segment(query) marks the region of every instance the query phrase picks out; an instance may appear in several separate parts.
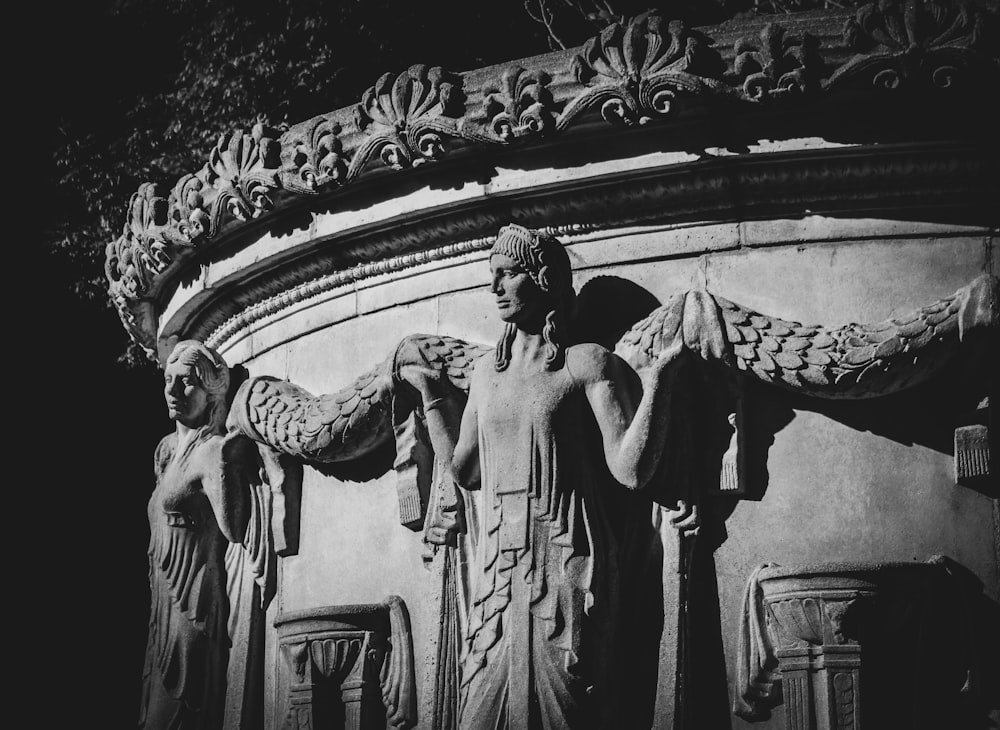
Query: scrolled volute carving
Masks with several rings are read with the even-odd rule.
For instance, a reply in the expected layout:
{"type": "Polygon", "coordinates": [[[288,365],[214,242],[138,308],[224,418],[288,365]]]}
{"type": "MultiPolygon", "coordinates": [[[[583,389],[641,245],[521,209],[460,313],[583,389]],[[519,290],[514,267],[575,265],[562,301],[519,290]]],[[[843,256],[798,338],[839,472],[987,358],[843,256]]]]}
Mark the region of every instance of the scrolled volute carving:
{"type": "Polygon", "coordinates": [[[398,169],[414,166],[429,160],[438,160],[444,153],[444,142],[441,136],[457,136],[457,121],[464,113],[464,95],[461,88],[462,78],[439,67],[416,64],[398,75],[385,73],[363,94],[361,102],[355,107],[355,120],[359,130],[372,134],[360,148],[351,166],[351,176],[356,175],[372,155],[378,154],[385,165],[398,169]]]}
{"type": "Polygon", "coordinates": [[[852,82],[871,85],[881,89],[895,89],[915,84],[928,84],[940,88],[947,88],[980,72],[997,75],[997,64],[981,57],[977,49],[983,41],[984,12],[967,0],[952,2],[945,0],[885,0],[861,7],[845,24],[843,34],[844,44],[860,52],[842,66],[830,77],[828,85],[835,86],[852,82]]]}
{"type": "Polygon", "coordinates": [[[819,88],[819,81],[822,74],[823,62],[818,52],[818,39],[806,32],[800,37],[787,33],[783,26],[771,22],[761,31],[759,39],[745,38],[738,41],[734,47],[736,55],[734,69],[738,77],[743,80],[742,92],[746,98],[759,101],[813,91],[819,88]]]}
{"type": "Polygon", "coordinates": [[[325,117],[318,117],[303,128],[297,129],[282,139],[280,180],[285,188],[296,192],[315,193],[319,187],[329,183],[340,185],[346,182],[349,160],[339,136],[342,130],[341,124],[325,117]]]}
{"type": "Polygon", "coordinates": [[[483,90],[484,99],[483,104],[489,130],[504,143],[511,142],[521,137],[549,132],[555,127],[555,113],[553,97],[547,86],[552,79],[546,72],[539,70],[529,71],[518,65],[506,67],[498,84],[494,83],[484,85],[483,90]]]}
{"type": "Polygon", "coordinates": [[[280,144],[273,138],[266,135],[262,124],[256,124],[250,133],[236,132],[222,135],[212,151],[204,173],[204,179],[217,193],[212,205],[210,223],[210,234],[214,236],[222,222],[224,211],[241,221],[256,217],[274,206],[269,193],[279,187],[277,175],[280,153],[280,144]]]}
{"type": "Polygon", "coordinates": [[[686,27],[682,21],[668,21],[648,11],[624,23],[613,23],[585,43],[581,52],[572,59],[571,70],[577,81],[592,87],[570,102],[560,121],[560,127],[565,126],[573,117],[593,105],[600,104],[602,117],[611,123],[630,125],[647,123],[655,116],[665,116],[671,112],[675,95],[680,91],[695,92],[722,88],[718,80],[724,67],[719,54],[709,46],[712,41],[702,34],[686,27]]]}

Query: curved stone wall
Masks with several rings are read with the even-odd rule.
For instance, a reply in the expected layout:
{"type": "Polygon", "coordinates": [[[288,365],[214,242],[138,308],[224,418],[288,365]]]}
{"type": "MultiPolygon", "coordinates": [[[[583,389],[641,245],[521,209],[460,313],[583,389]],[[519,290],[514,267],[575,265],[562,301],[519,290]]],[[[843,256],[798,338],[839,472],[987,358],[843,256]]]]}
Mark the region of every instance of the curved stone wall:
{"type": "MultiPolygon", "coordinates": [[[[500,226],[511,221],[555,234],[565,246],[574,270],[583,336],[611,348],[626,329],[678,293],[698,289],[788,322],[831,326],[888,321],[950,295],[985,273],[995,277],[997,158],[978,93],[941,97],[937,88],[894,96],[868,91],[846,83],[869,58],[850,54],[836,32],[850,13],[805,13],[787,20],[789,30],[815,33],[828,53],[822,87],[845,92],[790,100],[774,93],[779,77],[759,76],[772,105],[746,106],[754,88],[749,73],[672,77],[671,94],[694,99],[668,122],[611,127],[603,120],[616,109],[627,116],[656,111],[654,100],[618,95],[618,107],[580,101],[586,83],[563,68],[577,51],[520,60],[519,67],[552,69],[547,121],[574,134],[532,137],[520,148],[478,141],[468,120],[413,131],[447,137],[462,153],[431,165],[438,141],[378,142],[386,163],[428,149],[428,163],[401,175],[361,175],[367,141],[326,142],[330,159],[289,161],[295,134],[320,132],[315,119],[281,137],[283,197],[273,177],[265,186],[278,204],[271,213],[236,224],[218,218],[210,227],[214,240],[171,261],[143,296],[119,302],[132,330],[154,345],[162,361],[180,339],[200,338],[250,374],[290,381],[313,394],[334,393],[393,354],[399,341],[413,333],[442,334],[492,346],[502,330],[489,290],[488,251],[500,226]],[[707,93],[738,78],[741,98],[723,107],[702,104],[707,93]],[[309,162],[315,193],[294,198],[286,177],[309,162]],[[359,180],[347,188],[315,186],[320,168],[329,179],[359,180]],[[914,116],[928,97],[938,105],[931,115],[914,116]]],[[[745,378],[707,380],[710,389],[736,388],[740,402],[741,487],[734,496],[704,484],[700,548],[691,570],[690,621],[687,710],[702,727],[752,727],[730,710],[741,691],[741,603],[749,577],[760,564],[926,560],[929,555],[945,554],[979,580],[986,602],[1000,599],[996,492],[955,485],[953,432],[973,420],[977,405],[994,388],[982,342],[949,343],[956,360],[924,386],[882,398],[835,403],[745,378]]],[[[441,577],[419,531],[401,526],[393,454],[380,452],[359,462],[305,466],[298,551],[279,560],[276,598],[267,611],[266,664],[267,728],[280,728],[286,717],[292,681],[277,646],[276,617],[319,607],[372,604],[397,595],[408,609],[415,658],[418,728],[434,727],[441,577]]],[[[737,41],[763,31],[765,23],[732,23],[711,33],[730,69],[746,48],[737,41]]],[[[676,685],[662,654],[646,721],[666,722],[676,685]]],[[[499,67],[463,74],[465,89],[480,89],[503,74],[499,67]]],[[[753,727],[789,728],[777,711],[753,727]]],[[[228,193],[238,211],[257,198],[228,193]]],[[[375,117],[378,84],[362,104],[375,117]]],[[[602,46],[594,41],[578,55],[593,60],[602,46]]],[[[645,637],[654,645],[666,640],[654,632],[645,637]]]]}

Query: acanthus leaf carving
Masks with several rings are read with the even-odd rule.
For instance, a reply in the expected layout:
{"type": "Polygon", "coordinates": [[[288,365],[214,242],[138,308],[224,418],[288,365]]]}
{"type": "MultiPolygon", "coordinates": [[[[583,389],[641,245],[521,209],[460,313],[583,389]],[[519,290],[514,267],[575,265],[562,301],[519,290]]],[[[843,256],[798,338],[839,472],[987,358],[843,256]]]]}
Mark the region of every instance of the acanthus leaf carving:
{"type": "Polygon", "coordinates": [[[844,23],[843,42],[859,52],[842,66],[830,77],[828,85],[832,86],[851,81],[859,81],[884,89],[894,89],[913,84],[929,84],[941,88],[952,87],[971,69],[990,69],[995,76],[997,69],[995,63],[978,63],[984,17],[982,11],[967,0],[885,0],[863,6],[844,23]]]}
{"type": "Polygon", "coordinates": [[[520,137],[547,133],[555,127],[555,111],[553,98],[548,86],[552,78],[542,70],[528,71],[517,64],[505,68],[499,84],[486,84],[483,88],[483,105],[489,129],[503,142],[511,142],[520,137]]]}
{"type": "Polygon", "coordinates": [[[211,227],[211,215],[205,203],[204,194],[206,189],[207,165],[197,173],[182,176],[175,185],[170,196],[170,226],[168,234],[173,242],[183,245],[193,244],[206,235],[211,227]]]}
{"type": "Polygon", "coordinates": [[[676,93],[680,91],[697,92],[709,89],[722,89],[718,81],[724,66],[718,53],[710,47],[711,40],[677,20],[668,22],[648,11],[624,23],[613,23],[585,43],[581,53],[574,57],[571,66],[572,73],[580,83],[592,86],[568,105],[558,124],[563,128],[575,115],[600,102],[602,116],[609,122],[630,125],[648,123],[654,115],[665,116],[671,112],[676,93]],[[666,29],[669,39],[661,32],[666,29]]]}
{"type": "Polygon", "coordinates": [[[791,94],[811,92],[818,88],[823,66],[823,62],[818,52],[818,40],[807,32],[800,37],[788,34],[783,26],[771,22],[761,31],[759,41],[749,38],[740,39],[734,46],[735,53],[734,70],[743,81],[742,91],[746,98],[759,101],[791,94]]]}
{"type": "Polygon", "coordinates": [[[416,64],[396,76],[390,73],[383,74],[373,86],[366,90],[355,110],[355,121],[360,131],[372,133],[351,162],[350,177],[357,175],[372,155],[378,154],[386,166],[400,169],[418,165],[428,160],[438,160],[444,153],[444,142],[441,135],[458,136],[457,125],[465,110],[461,78],[437,66],[429,67],[423,64],[416,64]]]}
{"type": "Polygon", "coordinates": [[[280,144],[273,138],[267,135],[262,125],[257,123],[250,133],[238,132],[222,135],[212,152],[204,172],[204,180],[216,190],[216,196],[212,204],[210,223],[210,234],[214,236],[222,222],[223,213],[227,212],[241,222],[256,217],[274,206],[269,193],[279,187],[277,172],[280,162],[280,144]]]}
{"type": "Polygon", "coordinates": [[[168,200],[160,195],[158,187],[152,183],[143,183],[130,197],[127,217],[121,236],[107,246],[105,271],[113,290],[113,295],[119,293],[130,299],[141,297],[147,292],[154,275],[163,271],[171,262],[169,245],[164,235],[167,219],[168,200]]]}
{"type": "Polygon", "coordinates": [[[348,159],[339,136],[342,131],[341,124],[325,117],[318,117],[303,128],[296,130],[282,139],[280,179],[284,188],[297,192],[315,193],[317,188],[329,183],[340,185],[347,181],[348,159]]]}

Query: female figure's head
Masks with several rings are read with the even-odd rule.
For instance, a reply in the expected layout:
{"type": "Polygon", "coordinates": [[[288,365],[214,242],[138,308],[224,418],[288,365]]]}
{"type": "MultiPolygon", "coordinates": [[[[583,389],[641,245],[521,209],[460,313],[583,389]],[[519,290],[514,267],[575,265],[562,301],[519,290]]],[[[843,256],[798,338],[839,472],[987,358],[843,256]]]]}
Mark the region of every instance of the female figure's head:
{"type": "Polygon", "coordinates": [[[572,284],[572,271],[569,259],[561,244],[556,238],[512,223],[500,229],[490,256],[491,278],[491,290],[496,297],[501,317],[507,324],[496,350],[496,370],[503,371],[509,363],[512,343],[519,329],[529,330],[539,329],[546,344],[545,365],[550,370],[561,368],[565,348],[569,343],[569,325],[574,312],[576,297],[572,284]]]}
{"type": "Polygon", "coordinates": [[[229,368],[218,353],[196,340],[187,340],[178,343],[167,360],[164,372],[165,383],[164,392],[169,414],[172,419],[190,428],[206,427],[212,431],[222,431],[227,411],[225,401],[229,386],[229,368]]]}

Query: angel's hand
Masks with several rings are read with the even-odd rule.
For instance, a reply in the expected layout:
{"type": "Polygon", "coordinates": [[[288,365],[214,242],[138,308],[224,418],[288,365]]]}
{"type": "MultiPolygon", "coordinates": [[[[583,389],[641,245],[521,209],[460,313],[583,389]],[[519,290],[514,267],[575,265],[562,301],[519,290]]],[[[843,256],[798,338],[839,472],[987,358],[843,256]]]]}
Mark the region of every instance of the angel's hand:
{"type": "Polygon", "coordinates": [[[442,500],[441,508],[436,513],[425,531],[425,542],[434,545],[455,545],[455,534],[465,531],[462,504],[457,500],[442,500]]]}
{"type": "Polygon", "coordinates": [[[659,384],[665,371],[677,361],[684,349],[683,341],[678,337],[660,351],[655,358],[647,367],[642,370],[642,377],[646,386],[659,384]]]}
{"type": "Polygon", "coordinates": [[[445,373],[438,369],[427,365],[414,363],[405,365],[399,368],[399,379],[411,387],[417,393],[424,408],[428,409],[437,404],[450,395],[454,389],[445,373]]]}

